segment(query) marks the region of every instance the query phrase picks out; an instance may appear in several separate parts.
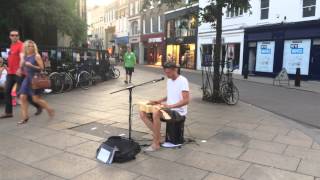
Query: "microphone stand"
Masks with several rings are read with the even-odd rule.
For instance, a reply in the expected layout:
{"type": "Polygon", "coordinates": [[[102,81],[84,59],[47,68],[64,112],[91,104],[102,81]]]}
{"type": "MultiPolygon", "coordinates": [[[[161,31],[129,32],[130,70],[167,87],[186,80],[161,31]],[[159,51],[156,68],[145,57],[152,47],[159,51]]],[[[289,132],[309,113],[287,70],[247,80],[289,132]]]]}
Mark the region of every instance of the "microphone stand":
{"type": "Polygon", "coordinates": [[[131,140],[132,124],[132,92],[134,88],[142,86],[149,84],[156,83],[165,79],[163,78],[159,79],[146,82],[136,85],[132,85],[127,87],[110,93],[111,94],[113,94],[121,92],[127,90],[129,91],[129,140],[131,140]]]}

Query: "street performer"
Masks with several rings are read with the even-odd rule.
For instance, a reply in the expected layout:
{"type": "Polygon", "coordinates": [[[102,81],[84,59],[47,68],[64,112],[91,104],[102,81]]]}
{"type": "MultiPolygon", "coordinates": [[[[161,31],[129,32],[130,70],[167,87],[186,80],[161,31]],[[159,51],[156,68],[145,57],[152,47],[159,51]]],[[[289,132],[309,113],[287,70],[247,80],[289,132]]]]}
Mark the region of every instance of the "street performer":
{"type": "Polygon", "coordinates": [[[148,103],[154,105],[160,104],[161,109],[155,109],[152,113],[152,118],[149,118],[146,112],[140,111],[140,116],[143,121],[146,125],[153,133],[153,141],[151,145],[144,150],[147,152],[152,152],[160,149],[160,145],[161,133],[160,135],[161,124],[160,119],[164,118],[163,113],[160,111],[163,110],[169,114],[172,118],[174,120],[184,119],[187,114],[187,106],[189,103],[189,84],[187,79],[183,76],[178,73],[178,66],[174,62],[170,61],[165,63],[163,67],[165,73],[168,79],[167,82],[167,97],[163,98],[159,100],[153,100],[148,103]]]}

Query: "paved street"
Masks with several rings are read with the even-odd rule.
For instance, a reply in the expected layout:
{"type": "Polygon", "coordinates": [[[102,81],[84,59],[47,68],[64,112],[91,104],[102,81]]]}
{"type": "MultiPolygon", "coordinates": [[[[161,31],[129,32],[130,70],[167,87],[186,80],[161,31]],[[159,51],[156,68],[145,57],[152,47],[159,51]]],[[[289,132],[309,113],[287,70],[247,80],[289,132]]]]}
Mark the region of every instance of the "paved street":
{"type": "MultiPolygon", "coordinates": [[[[128,97],[126,92],[110,95],[111,91],[124,87],[123,79],[113,80],[93,86],[88,91],[78,90],[67,93],[47,96],[46,99],[56,108],[56,117],[50,121],[45,114],[38,117],[32,117],[27,125],[17,126],[19,109],[15,110],[15,118],[0,121],[0,180],[59,180],[63,179],[86,180],[112,180],[150,180],[154,179],[191,180],[291,180],[320,180],[320,145],[305,131],[304,127],[293,121],[241,101],[237,106],[229,106],[222,104],[212,104],[201,101],[201,92],[199,86],[195,83],[197,76],[186,74],[191,79],[192,101],[189,108],[185,131],[186,138],[195,139],[197,143],[188,143],[180,149],[163,149],[154,153],[140,153],[135,160],[128,163],[120,164],[115,163],[110,166],[104,165],[95,160],[95,152],[100,143],[111,135],[127,134],[128,97]]],[[[134,102],[160,97],[164,94],[165,82],[141,87],[134,90],[134,102]]],[[[136,108],[133,121],[134,138],[140,141],[149,142],[151,135],[138,118],[136,108]]],[[[160,70],[140,67],[135,72],[134,83],[161,77],[160,70]]],[[[247,82],[238,81],[242,100],[246,101],[249,91],[257,86],[247,82]],[[246,83],[248,83],[248,87],[243,87],[246,83]]],[[[289,92],[293,93],[305,94],[304,92],[296,91],[289,92]]],[[[265,100],[272,101],[265,96],[265,100]]],[[[266,92],[269,97],[271,92],[266,92]]],[[[252,97],[257,97],[255,93],[252,97]]],[[[35,109],[30,109],[31,113],[35,109]]],[[[274,89],[266,89],[270,91],[274,89]]]]}
{"type": "MultiPolygon", "coordinates": [[[[272,85],[272,78],[261,78],[257,80],[253,81],[250,80],[253,77],[248,77],[250,81],[244,80],[239,76],[235,81],[235,82],[239,89],[240,93],[240,97],[241,101],[248,103],[275,113],[289,118],[295,120],[304,124],[309,125],[320,128],[320,122],[319,118],[320,106],[319,107],[320,99],[320,85],[315,83],[302,83],[302,85],[306,88],[294,89],[294,87],[288,88],[276,86],[272,85]]],[[[183,71],[182,73],[189,78],[191,82],[195,83],[201,87],[201,73],[199,72],[183,71]]],[[[146,68],[144,69],[154,71],[154,68],[146,68]]],[[[156,69],[160,72],[162,70],[156,69]]]]}

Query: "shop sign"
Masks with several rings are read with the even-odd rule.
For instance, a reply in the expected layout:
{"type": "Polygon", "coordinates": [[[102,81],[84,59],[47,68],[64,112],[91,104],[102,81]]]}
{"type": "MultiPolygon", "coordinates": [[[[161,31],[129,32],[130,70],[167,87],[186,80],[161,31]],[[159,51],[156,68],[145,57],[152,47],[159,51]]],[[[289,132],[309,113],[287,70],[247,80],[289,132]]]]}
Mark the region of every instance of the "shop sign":
{"type": "Polygon", "coordinates": [[[148,43],[161,43],[162,42],[162,38],[160,37],[156,38],[150,38],[148,39],[148,43]]]}
{"type": "Polygon", "coordinates": [[[287,68],[286,69],[289,74],[294,74],[296,73],[296,69],[299,68],[301,69],[301,74],[304,75],[308,75],[309,71],[310,50],[311,46],[311,40],[309,39],[304,39],[302,40],[286,40],[284,46],[283,64],[283,68],[287,68]]]}
{"type": "Polygon", "coordinates": [[[129,43],[138,43],[139,41],[139,39],[137,38],[130,38],[129,41],[129,43]]]}
{"type": "Polygon", "coordinates": [[[273,72],[274,60],[274,56],[275,42],[273,41],[265,41],[261,42],[258,42],[257,45],[256,65],[256,68],[255,68],[257,72],[273,72]]]}

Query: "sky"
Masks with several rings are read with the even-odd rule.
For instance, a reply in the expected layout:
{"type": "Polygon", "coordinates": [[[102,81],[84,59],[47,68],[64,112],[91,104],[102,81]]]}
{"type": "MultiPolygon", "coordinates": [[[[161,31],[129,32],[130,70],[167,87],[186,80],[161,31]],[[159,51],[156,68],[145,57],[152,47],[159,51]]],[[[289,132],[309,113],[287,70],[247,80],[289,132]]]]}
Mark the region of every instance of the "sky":
{"type": "Polygon", "coordinates": [[[98,5],[109,4],[107,3],[113,0],[87,0],[87,3],[88,7],[92,7],[98,5]]]}

